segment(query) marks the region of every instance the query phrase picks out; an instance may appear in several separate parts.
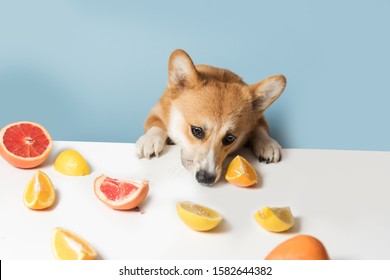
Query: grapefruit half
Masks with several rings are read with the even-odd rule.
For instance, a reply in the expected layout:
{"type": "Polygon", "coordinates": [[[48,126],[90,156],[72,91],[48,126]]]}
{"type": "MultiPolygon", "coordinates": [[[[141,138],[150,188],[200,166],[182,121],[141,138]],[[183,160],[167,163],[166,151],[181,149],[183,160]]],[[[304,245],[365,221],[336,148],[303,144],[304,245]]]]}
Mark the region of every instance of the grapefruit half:
{"type": "Polygon", "coordinates": [[[95,193],[99,200],[106,204],[110,207],[114,209],[121,210],[128,210],[132,209],[136,207],[143,202],[147,195],[149,190],[149,185],[148,181],[144,180],[134,180],[126,179],[124,180],[111,178],[104,175],[102,175],[95,179],[94,185],[94,189],[95,193]]]}
{"type": "Polygon", "coordinates": [[[0,130],[0,155],[11,164],[19,168],[33,168],[38,166],[44,162],[48,157],[52,148],[52,138],[46,129],[41,125],[33,122],[25,121],[18,122],[9,124],[0,130]]]}

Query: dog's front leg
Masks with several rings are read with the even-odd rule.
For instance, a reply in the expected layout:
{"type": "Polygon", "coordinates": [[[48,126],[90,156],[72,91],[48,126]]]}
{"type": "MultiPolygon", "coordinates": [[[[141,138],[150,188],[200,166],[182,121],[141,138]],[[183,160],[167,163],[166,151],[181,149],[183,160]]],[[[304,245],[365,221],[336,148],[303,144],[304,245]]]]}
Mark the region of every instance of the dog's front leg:
{"type": "Polygon", "coordinates": [[[145,157],[149,159],[154,155],[158,157],[161,152],[166,144],[167,138],[168,138],[167,134],[165,130],[165,126],[160,118],[152,114],[147,120],[145,126],[145,134],[138,139],[136,143],[136,152],[139,159],[145,157]]]}
{"type": "Polygon", "coordinates": [[[250,140],[251,145],[254,153],[258,158],[260,162],[273,163],[279,162],[281,159],[281,147],[278,142],[269,136],[268,128],[268,124],[266,122],[264,118],[259,121],[259,124],[253,132],[253,135],[250,140]]]}

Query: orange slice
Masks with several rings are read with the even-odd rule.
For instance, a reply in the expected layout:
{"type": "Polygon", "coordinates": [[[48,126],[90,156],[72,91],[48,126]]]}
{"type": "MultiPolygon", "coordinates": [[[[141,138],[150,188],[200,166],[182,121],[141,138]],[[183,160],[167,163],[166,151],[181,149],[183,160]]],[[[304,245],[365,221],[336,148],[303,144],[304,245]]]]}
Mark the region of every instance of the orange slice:
{"type": "Polygon", "coordinates": [[[33,209],[44,209],[52,206],[56,198],[56,194],[52,183],[49,177],[45,173],[41,171],[37,171],[31,179],[27,185],[25,189],[23,199],[24,203],[28,208],[33,209]]]}
{"type": "Polygon", "coordinates": [[[73,232],[66,229],[58,227],[54,229],[52,236],[52,246],[55,258],[59,260],[92,260],[96,258],[97,254],[93,247],[85,240],[81,237],[73,232]]]}
{"type": "Polygon", "coordinates": [[[258,182],[258,178],[257,174],[255,170],[249,162],[244,158],[238,155],[231,162],[228,167],[225,177],[227,181],[237,186],[242,187],[248,187],[253,185],[258,182]]]}
{"type": "Polygon", "coordinates": [[[12,123],[0,129],[0,155],[12,165],[19,168],[33,168],[43,163],[48,157],[52,148],[52,138],[46,129],[42,126],[36,123],[25,121],[12,123]]]}

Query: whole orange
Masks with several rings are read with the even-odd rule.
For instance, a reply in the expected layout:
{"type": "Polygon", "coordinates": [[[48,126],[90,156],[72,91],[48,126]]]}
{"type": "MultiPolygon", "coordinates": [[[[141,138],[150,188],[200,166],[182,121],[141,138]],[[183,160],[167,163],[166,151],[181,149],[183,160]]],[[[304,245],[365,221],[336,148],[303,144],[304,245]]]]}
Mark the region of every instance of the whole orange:
{"type": "Polygon", "coordinates": [[[325,247],[318,239],[312,236],[308,235],[301,234],[291,238],[283,242],[276,247],[266,256],[265,260],[329,260],[329,256],[325,247]]]}

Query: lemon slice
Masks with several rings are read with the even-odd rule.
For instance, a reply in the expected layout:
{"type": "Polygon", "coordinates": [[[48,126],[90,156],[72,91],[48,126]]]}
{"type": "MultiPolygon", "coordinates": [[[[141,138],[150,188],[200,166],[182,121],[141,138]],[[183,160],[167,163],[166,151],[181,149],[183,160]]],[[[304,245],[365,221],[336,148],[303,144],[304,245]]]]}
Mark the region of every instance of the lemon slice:
{"type": "Polygon", "coordinates": [[[54,254],[56,259],[63,260],[92,260],[96,258],[96,252],[92,246],[88,242],[78,235],[66,229],[62,228],[55,228],[53,232],[52,239],[52,245],[54,254]]]}
{"type": "Polygon", "coordinates": [[[49,177],[45,173],[41,171],[37,171],[26,186],[23,197],[24,204],[31,209],[44,209],[52,206],[56,198],[56,194],[52,183],[49,177]]]}
{"type": "Polygon", "coordinates": [[[224,218],[216,211],[201,205],[193,203],[188,201],[179,202],[175,205],[179,216],[184,223],[192,229],[198,231],[207,231],[212,229],[216,227],[224,218]]]}
{"type": "Polygon", "coordinates": [[[61,152],[57,157],[55,161],[54,166],[55,170],[65,175],[72,176],[82,176],[90,174],[90,170],[87,162],[80,153],[72,149],[68,149],[61,152]]]}
{"type": "Polygon", "coordinates": [[[238,155],[231,162],[228,167],[225,177],[227,181],[237,186],[244,187],[248,187],[253,185],[258,182],[258,178],[257,174],[255,170],[249,162],[244,158],[238,155]]]}
{"type": "Polygon", "coordinates": [[[267,230],[273,232],[282,232],[286,231],[292,227],[293,227],[295,223],[294,218],[289,207],[266,207],[257,212],[254,216],[255,219],[258,223],[260,225],[267,230]]]}

